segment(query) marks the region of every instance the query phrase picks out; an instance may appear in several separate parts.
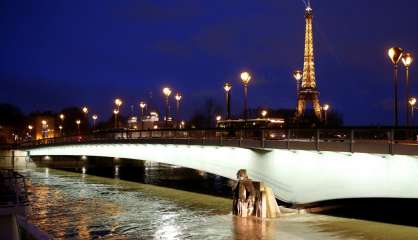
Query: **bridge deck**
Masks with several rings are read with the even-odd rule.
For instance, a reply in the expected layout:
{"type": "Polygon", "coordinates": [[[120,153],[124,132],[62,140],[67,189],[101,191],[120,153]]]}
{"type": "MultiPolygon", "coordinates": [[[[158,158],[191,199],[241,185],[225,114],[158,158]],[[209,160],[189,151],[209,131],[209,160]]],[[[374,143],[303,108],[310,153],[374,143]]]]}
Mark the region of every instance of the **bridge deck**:
{"type": "Polygon", "coordinates": [[[86,135],[52,138],[20,143],[19,148],[27,148],[74,143],[126,143],[175,144],[236,147],[247,148],[302,150],[329,151],[338,152],[349,152],[403,155],[418,155],[418,142],[416,138],[418,130],[411,129],[407,130],[379,129],[344,129],[340,130],[320,129],[238,129],[233,130],[223,129],[198,130],[194,129],[188,130],[176,130],[168,129],[166,130],[121,131],[99,132],[86,135]]]}

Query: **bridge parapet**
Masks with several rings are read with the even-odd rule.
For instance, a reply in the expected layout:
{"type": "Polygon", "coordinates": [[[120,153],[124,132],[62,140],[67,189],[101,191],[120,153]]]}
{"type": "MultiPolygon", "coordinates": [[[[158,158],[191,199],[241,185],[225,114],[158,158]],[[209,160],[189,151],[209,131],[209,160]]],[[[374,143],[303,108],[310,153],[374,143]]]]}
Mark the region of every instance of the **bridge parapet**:
{"type": "Polygon", "coordinates": [[[202,129],[170,129],[148,130],[128,130],[98,131],[93,133],[82,135],[51,138],[22,142],[18,144],[19,148],[29,148],[56,145],[61,145],[81,143],[117,143],[121,142],[126,143],[172,144],[195,145],[240,147],[242,148],[265,149],[312,150],[321,151],[371,153],[381,154],[406,155],[418,155],[418,129],[363,128],[358,129],[348,128],[341,129],[202,129]]]}

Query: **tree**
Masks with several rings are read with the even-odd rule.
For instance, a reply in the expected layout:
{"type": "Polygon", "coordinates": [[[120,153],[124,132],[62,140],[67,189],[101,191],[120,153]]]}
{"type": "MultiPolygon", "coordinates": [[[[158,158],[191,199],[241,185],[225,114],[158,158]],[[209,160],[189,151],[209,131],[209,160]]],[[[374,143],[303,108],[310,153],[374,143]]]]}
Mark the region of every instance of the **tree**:
{"type": "Polygon", "coordinates": [[[7,104],[3,103],[5,104],[0,104],[0,142],[13,142],[16,135],[21,137],[25,134],[26,126],[27,121],[25,116],[22,112],[18,107],[11,104],[7,104]]]}
{"type": "Polygon", "coordinates": [[[222,108],[220,104],[216,102],[217,101],[212,98],[207,98],[199,109],[199,110],[194,113],[191,119],[191,125],[197,128],[210,128],[215,126],[215,121],[216,116],[222,113],[222,108]]]}

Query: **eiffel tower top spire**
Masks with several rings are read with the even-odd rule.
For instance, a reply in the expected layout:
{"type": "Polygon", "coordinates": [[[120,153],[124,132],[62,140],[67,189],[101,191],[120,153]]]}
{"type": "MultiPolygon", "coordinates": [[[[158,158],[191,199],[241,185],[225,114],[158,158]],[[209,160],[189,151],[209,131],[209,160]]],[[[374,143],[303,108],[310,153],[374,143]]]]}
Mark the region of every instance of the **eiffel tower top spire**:
{"type": "Polygon", "coordinates": [[[302,89],[315,89],[316,87],[314,56],[313,35],[312,22],[313,16],[313,12],[310,1],[308,0],[306,9],[305,10],[305,18],[306,22],[305,33],[305,37],[304,60],[303,74],[302,85],[302,89]]]}

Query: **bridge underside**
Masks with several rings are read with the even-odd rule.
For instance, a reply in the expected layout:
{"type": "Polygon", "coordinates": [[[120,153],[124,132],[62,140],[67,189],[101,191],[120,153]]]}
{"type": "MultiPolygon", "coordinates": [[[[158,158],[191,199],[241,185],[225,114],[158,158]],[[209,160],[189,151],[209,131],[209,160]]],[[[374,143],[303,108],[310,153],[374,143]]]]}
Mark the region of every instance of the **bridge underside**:
{"type": "Polygon", "coordinates": [[[304,204],[328,200],[352,198],[418,198],[418,156],[386,155],[359,153],[346,153],[293,150],[261,150],[230,147],[196,146],[169,144],[139,144],[135,143],[107,144],[80,144],[44,147],[28,149],[31,156],[96,156],[134,159],[171,164],[203,171],[233,179],[239,169],[246,169],[252,179],[265,182],[272,188],[277,198],[288,203],[304,204]]]}

